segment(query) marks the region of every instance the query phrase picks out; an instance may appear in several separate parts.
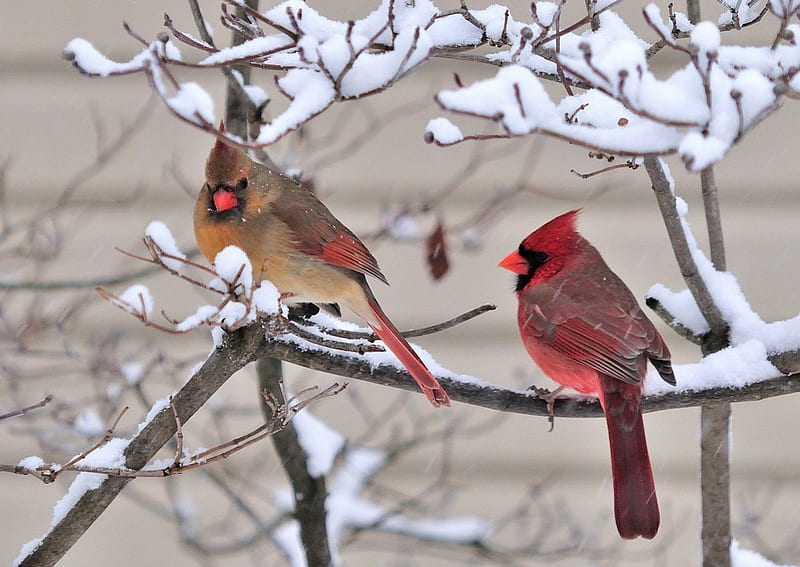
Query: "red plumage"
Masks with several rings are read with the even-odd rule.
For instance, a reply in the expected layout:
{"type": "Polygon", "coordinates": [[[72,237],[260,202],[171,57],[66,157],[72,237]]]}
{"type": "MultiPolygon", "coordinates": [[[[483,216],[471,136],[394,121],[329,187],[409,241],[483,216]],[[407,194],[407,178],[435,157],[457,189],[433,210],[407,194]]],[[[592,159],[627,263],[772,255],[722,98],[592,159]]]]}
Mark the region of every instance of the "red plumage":
{"type": "Polygon", "coordinates": [[[620,535],[627,539],[639,537],[653,538],[658,530],[660,517],[645,435],[641,409],[642,388],[648,360],[654,365],[664,380],[674,385],[669,350],[663,339],[642,311],[627,286],[606,264],[597,250],[576,231],[575,223],[579,211],[574,210],[557,217],[530,234],[499,265],[517,274],[518,322],[521,336],[527,351],[544,373],[563,386],[598,396],[606,417],[610,446],[616,521],[620,535]]]}

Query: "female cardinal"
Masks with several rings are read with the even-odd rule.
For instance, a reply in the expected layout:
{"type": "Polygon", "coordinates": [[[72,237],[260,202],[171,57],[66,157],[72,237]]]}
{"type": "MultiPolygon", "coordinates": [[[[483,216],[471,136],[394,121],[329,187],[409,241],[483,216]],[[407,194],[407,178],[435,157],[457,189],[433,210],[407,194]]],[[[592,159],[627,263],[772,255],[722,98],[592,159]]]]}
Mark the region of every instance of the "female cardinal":
{"type": "Polygon", "coordinates": [[[194,231],[199,248],[210,263],[225,246],[234,245],[242,249],[251,261],[255,280],[269,279],[284,297],[292,302],[335,303],[347,306],[363,319],[402,363],[434,406],[449,405],[449,399],[445,391],[382,310],[367,283],[365,274],[387,283],[375,259],[360,240],[331,213],[308,189],[284,175],[250,159],[243,151],[218,140],[210,153],[206,166],[206,182],[200,191],[194,213],[194,231]]]}
{"type": "Polygon", "coordinates": [[[517,249],[501,261],[500,266],[517,274],[518,322],[521,338],[528,353],[544,373],[564,387],[570,387],[582,393],[597,395],[605,414],[609,436],[616,522],[619,533],[625,540],[641,536],[651,540],[656,534],[661,521],[646,443],[641,406],[643,383],[648,359],[666,382],[675,385],[668,348],[663,339],[641,310],[631,292],[619,277],[610,270],[596,249],[577,232],[575,226],[578,209],[555,218],[530,234],[517,249]]]}

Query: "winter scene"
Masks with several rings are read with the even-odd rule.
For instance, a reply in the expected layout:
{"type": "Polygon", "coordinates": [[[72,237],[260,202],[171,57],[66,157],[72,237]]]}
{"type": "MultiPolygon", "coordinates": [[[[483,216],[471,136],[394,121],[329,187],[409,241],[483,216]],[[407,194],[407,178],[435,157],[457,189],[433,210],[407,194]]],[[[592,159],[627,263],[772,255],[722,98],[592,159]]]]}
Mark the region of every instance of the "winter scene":
{"type": "Polygon", "coordinates": [[[649,566],[760,567],[800,565],[800,293],[800,201],[797,190],[800,77],[800,0],[566,0],[494,3],[468,0],[249,0],[86,3],[69,0],[45,8],[15,2],[0,9],[3,70],[0,151],[0,486],[5,512],[0,519],[0,563],[17,567],[106,565],[291,566],[649,566]]]}

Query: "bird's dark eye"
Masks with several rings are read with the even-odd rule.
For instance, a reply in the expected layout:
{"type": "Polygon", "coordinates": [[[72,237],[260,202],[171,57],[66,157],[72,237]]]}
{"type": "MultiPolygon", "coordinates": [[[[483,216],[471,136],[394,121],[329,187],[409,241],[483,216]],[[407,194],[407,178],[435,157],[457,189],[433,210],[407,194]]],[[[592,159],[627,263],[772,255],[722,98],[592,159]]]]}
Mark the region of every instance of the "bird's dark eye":
{"type": "Polygon", "coordinates": [[[245,189],[248,185],[248,180],[245,176],[238,181],[237,186],[238,189],[245,189]]]}

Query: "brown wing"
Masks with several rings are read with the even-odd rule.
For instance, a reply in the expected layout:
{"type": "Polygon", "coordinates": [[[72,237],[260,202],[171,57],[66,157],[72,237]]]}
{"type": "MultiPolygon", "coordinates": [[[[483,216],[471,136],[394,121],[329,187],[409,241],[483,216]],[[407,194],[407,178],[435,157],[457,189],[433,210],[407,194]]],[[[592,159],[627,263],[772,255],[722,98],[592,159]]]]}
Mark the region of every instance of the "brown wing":
{"type": "Polygon", "coordinates": [[[358,238],[345,226],[307,189],[284,178],[285,183],[294,183],[294,187],[284,190],[283,196],[272,201],[270,205],[278,218],[287,225],[293,235],[295,246],[304,253],[320,257],[331,264],[373,276],[383,282],[388,283],[385,277],[381,272],[375,258],[358,238]]]}

